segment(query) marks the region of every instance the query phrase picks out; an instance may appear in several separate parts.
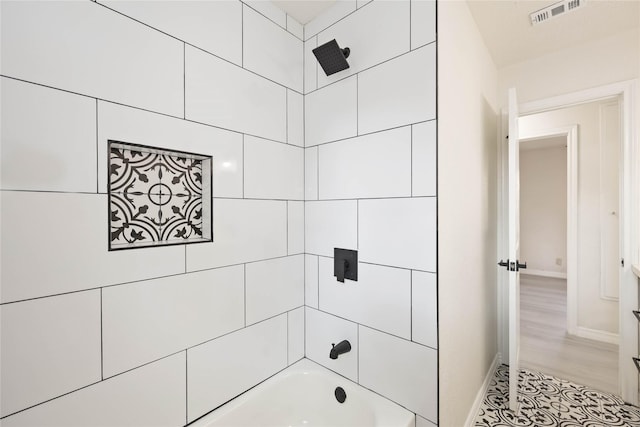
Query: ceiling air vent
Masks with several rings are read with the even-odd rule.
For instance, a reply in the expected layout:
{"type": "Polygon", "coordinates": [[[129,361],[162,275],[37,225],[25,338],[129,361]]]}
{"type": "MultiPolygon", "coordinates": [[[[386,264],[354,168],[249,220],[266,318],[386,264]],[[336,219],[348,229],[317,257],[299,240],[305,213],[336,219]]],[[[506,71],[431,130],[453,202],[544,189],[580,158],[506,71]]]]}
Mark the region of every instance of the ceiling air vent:
{"type": "Polygon", "coordinates": [[[584,6],[587,0],[564,0],[530,14],[531,24],[534,25],[542,23],[566,13],[573,11],[578,8],[584,6]]]}

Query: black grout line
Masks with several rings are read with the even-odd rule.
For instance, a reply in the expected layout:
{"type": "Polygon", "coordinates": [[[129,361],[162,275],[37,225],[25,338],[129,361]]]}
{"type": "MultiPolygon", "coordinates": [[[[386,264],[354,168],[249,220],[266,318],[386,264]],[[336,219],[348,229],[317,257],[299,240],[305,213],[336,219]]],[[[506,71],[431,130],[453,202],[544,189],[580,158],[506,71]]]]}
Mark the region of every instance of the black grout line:
{"type": "Polygon", "coordinates": [[[104,342],[103,319],[103,290],[104,289],[100,288],[100,336],[101,340],[100,344],[101,362],[101,380],[104,380],[104,342]]]}
{"type": "Polygon", "coordinates": [[[315,147],[316,155],[316,194],[315,201],[321,200],[320,199],[320,194],[319,190],[320,186],[320,163],[319,154],[320,154],[318,145],[315,147]]]}
{"type": "Polygon", "coordinates": [[[184,425],[188,424],[188,349],[185,349],[185,418],[186,424],[184,425]]]}
{"type": "Polygon", "coordinates": [[[356,377],[357,379],[356,381],[359,385],[360,379],[360,374],[359,370],[360,364],[360,354],[361,356],[359,335],[360,329],[360,324],[357,324],[356,330],[357,338],[357,359],[356,357],[357,373],[356,377]]]}
{"type": "Polygon", "coordinates": [[[354,139],[360,138],[366,136],[382,133],[403,128],[408,127],[414,125],[432,122],[437,121],[436,117],[431,119],[423,120],[417,122],[413,122],[392,127],[374,131],[360,134],[356,135],[348,136],[347,137],[315,144],[304,148],[309,148],[318,147],[330,144],[333,144],[354,139]]]}
{"type": "MultiPolygon", "coordinates": [[[[436,120],[438,116],[439,91],[438,87],[439,75],[438,64],[439,60],[438,37],[438,2],[436,1],[434,5],[435,11],[435,30],[436,34],[435,51],[435,69],[436,91],[435,95],[436,101],[436,120]]],[[[440,348],[439,311],[439,279],[440,275],[436,273],[436,345],[438,349],[440,348]]],[[[438,212],[439,200],[437,196],[435,200],[436,204],[436,269],[439,270],[439,217],[438,212]]],[[[435,152],[436,162],[435,172],[436,178],[436,195],[439,195],[438,184],[438,174],[439,164],[438,160],[439,134],[439,127],[436,121],[436,154],[435,152]]],[[[440,390],[440,351],[438,350],[436,354],[436,361],[438,369],[436,371],[436,384],[437,390],[440,390]]],[[[440,392],[436,393],[436,407],[440,408],[440,392]]],[[[440,425],[440,411],[437,412],[435,423],[440,425]]]]}
{"type": "Polygon", "coordinates": [[[210,410],[204,414],[193,420],[191,425],[202,419],[216,410],[221,407],[225,405],[235,399],[257,387],[275,376],[280,373],[286,370],[289,366],[285,366],[285,367],[277,371],[265,379],[261,381],[247,389],[227,400],[221,404],[210,410]]]}
{"type": "Polygon", "coordinates": [[[356,73],[356,135],[360,136],[359,135],[359,74],[356,73]]]}
{"type": "MultiPolygon", "coordinates": [[[[243,66],[232,61],[200,47],[192,44],[186,41],[152,26],[144,22],[127,15],[121,12],[101,3],[97,3],[103,7],[114,12],[154,30],[171,38],[208,54],[212,56],[235,66],[269,81],[282,87],[288,87],[280,83],[271,79],[243,66]]],[[[292,90],[300,94],[296,89],[290,88],[292,90]]],[[[241,25],[244,27],[243,20],[241,25]]]]}
{"type": "Polygon", "coordinates": [[[30,406],[8,414],[1,416],[0,421],[10,417],[29,410],[47,403],[58,399],[71,394],[101,383],[103,381],[97,381],[86,385],[70,391],[60,395],[46,400],[30,406]]]}
{"type": "Polygon", "coordinates": [[[241,0],[241,67],[244,68],[244,15],[245,5],[241,0]]]}
{"type": "MultiPolygon", "coordinates": [[[[344,16],[335,21],[312,35],[309,36],[309,39],[315,36],[317,37],[318,35],[345,19],[349,16],[355,13],[359,10],[371,3],[373,1],[369,1],[358,8],[358,7],[344,16]]],[[[306,34],[303,35],[306,37],[306,34]]]]}
{"type": "Polygon", "coordinates": [[[356,200],[356,248],[358,251],[359,247],[359,204],[359,200],[356,200]]]}
{"type": "Polygon", "coordinates": [[[317,311],[327,315],[329,315],[342,320],[355,324],[359,327],[361,326],[372,330],[404,341],[410,343],[415,344],[415,345],[433,350],[438,351],[438,349],[429,346],[418,342],[412,341],[411,340],[376,328],[363,323],[358,322],[356,321],[318,308],[317,311]]]}
{"type": "MultiPolygon", "coordinates": [[[[358,261],[359,264],[364,264],[377,266],[390,268],[402,270],[414,271],[419,272],[433,274],[437,274],[437,272],[430,271],[417,269],[408,267],[402,267],[390,265],[381,264],[364,261],[360,259],[358,261]]],[[[324,258],[333,259],[333,256],[329,256],[320,254],[310,253],[305,253],[306,255],[310,255],[324,258]]]]}
{"type": "MultiPolygon", "coordinates": [[[[71,94],[109,103],[120,106],[163,116],[171,118],[201,125],[237,134],[251,136],[273,142],[283,144],[287,143],[266,137],[223,127],[217,125],[184,118],[183,117],[135,106],[112,100],[105,99],[80,93],[31,81],[18,78],[2,74],[0,74],[0,77],[6,78],[38,86],[71,94]]],[[[299,93],[292,89],[289,90],[299,93]]]]}
{"type": "Polygon", "coordinates": [[[183,43],[183,116],[185,120],[186,118],[186,43],[183,43]]]}
{"type": "Polygon", "coordinates": [[[413,135],[414,125],[411,125],[410,128],[410,158],[410,193],[413,198],[413,135]]]}
{"type": "MultiPolygon", "coordinates": [[[[349,198],[336,198],[334,199],[330,198],[314,200],[308,200],[305,202],[315,203],[319,202],[342,201],[356,201],[379,200],[387,200],[410,199],[420,199],[429,198],[434,199],[438,196],[410,196],[400,196],[378,197],[371,197],[349,198]]],[[[239,200],[238,198],[233,200],[239,200]]]]}
{"type": "Polygon", "coordinates": [[[245,136],[243,133],[242,138],[242,199],[245,199],[245,136]]]}
{"type": "Polygon", "coordinates": [[[288,102],[289,95],[288,97],[289,92],[290,91],[286,90],[285,95],[285,140],[287,144],[290,144],[289,139],[289,100],[288,102]]]}
{"type": "MultiPolygon", "coordinates": [[[[285,27],[279,24],[275,21],[250,5],[243,0],[239,1],[246,6],[262,16],[274,24],[279,28],[285,31],[286,33],[291,35],[302,42],[304,42],[304,40],[300,38],[287,29],[287,21],[286,17],[288,16],[285,12],[285,27]]],[[[303,24],[297,23],[301,25],[303,24]]]]}
{"type": "MultiPolygon", "coordinates": [[[[99,193],[99,187],[100,179],[98,173],[100,169],[99,164],[100,156],[99,151],[100,153],[99,144],[99,124],[98,103],[98,99],[95,99],[96,107],[96,113],[95,117],[96,121],[96,193],[99,193]]],[[[107,158],[109,157],[109,153],[107,153],[107,158]]]]}
{"type": "Polygon", "coordinates": [[[285,258],[292,256],[304,255],[304,252],[300,253],[274,257],[221,266],[200,269],[189,271],[185,273],[178,273],[152,277],[113,284],[102,285],[90,288],[52,294],[0,303],[1,306],[36,300],[61,296],[107,288],[122,286],[135,283],[139,283],[173,277],[186,275],[227,268],[240,266],[240,265],[256,263],[268,261],[285,258]]]}
{"type": "Polygon", "coordinates": [[[313,93],[345,80],[356,75],[358,75],[366,71],[392,61],[401,57],[412,53],[433,44],[435,46],[436,41],[433,41],[416,48],[413,50],[409,50],[390,58],[386,59],[383,61],[357,71],[353,73],[334,81],[332,81],[307,93],[306,95],[309,95],[313,93]]]}
{"type": "Polygon", "coordinates": [[[409,297],[410,317],[410,339],[412,342],[414,341],[413,336],[413,270],[409,270],[409,281],[410,285],[409,289],[410,293],[409,297]]]}

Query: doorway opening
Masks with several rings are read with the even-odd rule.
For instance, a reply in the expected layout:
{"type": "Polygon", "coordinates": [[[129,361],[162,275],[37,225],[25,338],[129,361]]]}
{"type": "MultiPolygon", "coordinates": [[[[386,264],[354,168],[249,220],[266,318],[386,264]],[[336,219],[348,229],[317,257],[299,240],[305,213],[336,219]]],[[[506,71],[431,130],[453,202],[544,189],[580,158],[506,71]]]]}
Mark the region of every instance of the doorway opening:
{"type": "MultiPolygon", "coordinates": [[[[612,151],[619,168],[615,175],[618,191],[602,191],[609,179],[600,172],[606,169],[611,153],[601,151],[602,144],[597,145],[595,156],[598,172],[588,173],[581,162],[572,163],[571,132],[565,129],[578,125],[576,121],[556,122],[538,126],[542,130],[565,128],[560,134],[567,135],[567,212],[566,287],[567,303],[565,335],[589,343],[596,343],[613,351],[618,342],[617,362],[617,381],[608,380],[610,386],[594,384],[593,388],[610,390],[632,404],[638,405],[638,375],[632,360],[638,346],[638,321],[630,314],[639,296],[636,281],[628,263],[622,263],[623,259],[635,259],[638,255],[638,216],[640,212],[638,175],[635,170],[640,162],[633,126],[635,93],[635,82],[618,83],[519,105],[518,123],[523,139],[527,138],[527,121],[565,109],[587,108],[588,104],[598,104],[598,116],[592,122],[599,125],[613,109],[618,112],[617,127],[619,147],[612,151]],[[596,185],[589,194],[582,194],[570,184],[574,172],[578,183],[584,178],[591,179],[596,185]],[[598,301],[609,306],[604,311],[594,307],[579,308],[586,296],[597,296],[598,301]],[[587,265],[593,270],[581,271],[581,256],[588,252],[592,258],[587,265]],[[578,212],[578,219],[571,224],[569,211],[573,205],[578,212]],[[578,239],[585,229],[591,232],[592,242],[578,239]],[[589,215],[580,210],[582,202],[594,208],[589,215]],[[614,227],[618,230],[618,241],[609,238],[614,227]],[[594,282],[598,285],[587,292],[585,282],[594,282]],[[610,208],[610,203],[617,203],[618,209],[610,208]],[[610,194],[616,194],[617,198],[610,198],[610,194]],[[610,323],[612,311],[615,319],[610,323]],[[616,288],[607,283],[617,283],[616,288]],[[610,313],[605,320],[606,310],[610,313]],[[610,248],[618,247],[617,252],[610,248]]],[[[519,359],[527,356],[526,343],[510,348],[509,323],[520,325],[519,292],[515,298],[518,309],[513,322],[508,302],[510,301],[509,272],[499,270],[499,281],[498,303],[501,308],[499,315],[499,337],[502,360],[519,359]]],[[[504,110],[499,158],[502,166],[499,176],[500,195],[499,200],[499,254],[507,253],[509,235],[507,226],[509,194],[508,168],[509,160],[506,138],[509,133],[507,115],[504,110]]],[[[551,276],[546,279],[564,280],[561,269],[552,268],[562,256],[551,255],[551,276]]],[[[597,373],[599,368],[584,366],[583,371],[597,373]]],[[[593,355],[594,350],[590,348],[581,350],[581,354],[593,355]]],[[[546,135],[530,135],[529,139],[540,139],[546,135]]],[[[581,126],[577,126],[576,135],[584,133],[581,126]]],[[[526,282],[531,276],[517,274],[526,282]]],[[[526,254],[522,254],[520,262],[527,261],[526,254]]],[[[536,367],[539,371],[552,373],[547,369],[536,367]]],[[[577,358],[567,358],[575,365],[577,358]]],[[[576,149],[576,156],[584,154],[576,149]]],[[[541,275],[536,277],[539,286],[541,275]]],[[[576,378],[575,382],[587,382],[576,378]]]]}
{"type": "Polygon", "coordinates": [[[611,98],[520,117],[520,254],[529,266],[521,272],[520,304],[521,316],[521,366],[618,395],[618,324],[619,318],[618,295],[619,225],[620,129],[619,98],[611,98]]]}

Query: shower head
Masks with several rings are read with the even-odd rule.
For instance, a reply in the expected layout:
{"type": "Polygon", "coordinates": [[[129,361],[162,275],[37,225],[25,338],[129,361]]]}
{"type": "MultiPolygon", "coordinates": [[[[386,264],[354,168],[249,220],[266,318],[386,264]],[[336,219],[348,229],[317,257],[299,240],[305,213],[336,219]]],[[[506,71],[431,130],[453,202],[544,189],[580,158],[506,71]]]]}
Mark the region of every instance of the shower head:
{"type": "Polygon", "coordinates": [[[350,52],[349,48],[341,49],[335,39],[334,39],[312,50],[317,59],[327,76],[349,68],[349,64],[346,60],[349,56],[350,52]]]}

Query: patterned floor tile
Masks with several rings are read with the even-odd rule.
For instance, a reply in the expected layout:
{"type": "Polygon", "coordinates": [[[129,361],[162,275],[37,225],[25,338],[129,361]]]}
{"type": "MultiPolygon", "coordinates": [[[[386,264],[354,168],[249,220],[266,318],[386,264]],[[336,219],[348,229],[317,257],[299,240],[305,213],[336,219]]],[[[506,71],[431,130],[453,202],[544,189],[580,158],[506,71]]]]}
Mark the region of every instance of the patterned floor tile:
{"type": "Polygon", "coordinates": [[[492,380],[475,422],[476,427],[548,426],[571,427],[612,427],[617,426],[640,427],[640,408],[627,404],[619,397],[547,375],[523,369],[519,374],[519,410],[517,414],[508,409],[508,366],[501,364],[492,380]]]}

